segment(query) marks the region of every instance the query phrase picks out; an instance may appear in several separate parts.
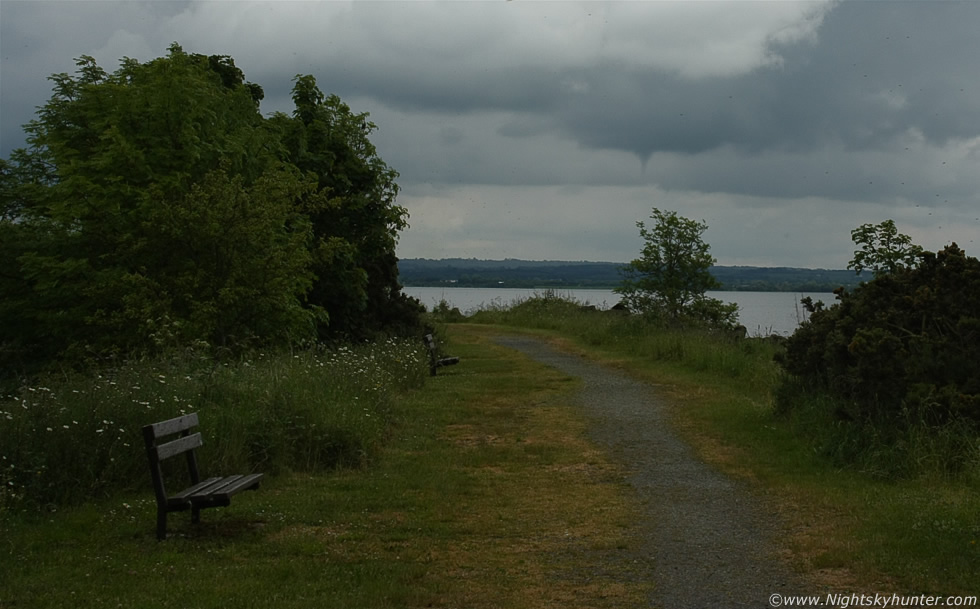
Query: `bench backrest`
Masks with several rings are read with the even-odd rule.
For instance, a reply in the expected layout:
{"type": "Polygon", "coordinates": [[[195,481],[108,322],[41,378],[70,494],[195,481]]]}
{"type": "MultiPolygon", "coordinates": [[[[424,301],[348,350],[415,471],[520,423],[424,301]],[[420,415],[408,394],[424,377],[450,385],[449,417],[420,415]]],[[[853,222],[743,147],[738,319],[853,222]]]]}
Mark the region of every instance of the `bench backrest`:
{"type": "Polygon", "coordinates": [[[168,458],[181,454],[186,454],[188,469],[192,484],[197,484],[200,480],[196,456],[194,451],[203,444],[200,432],[190,433],[190,430],[198,425],[198,413],[193,413],[143,427],[143,434],[153,482],[158,501],[165,503],[167,498],[160,462],[168,458]],[[159,443],[160,438],[166,438],[176,434],[180,435],[175,439],[159,443]]]}

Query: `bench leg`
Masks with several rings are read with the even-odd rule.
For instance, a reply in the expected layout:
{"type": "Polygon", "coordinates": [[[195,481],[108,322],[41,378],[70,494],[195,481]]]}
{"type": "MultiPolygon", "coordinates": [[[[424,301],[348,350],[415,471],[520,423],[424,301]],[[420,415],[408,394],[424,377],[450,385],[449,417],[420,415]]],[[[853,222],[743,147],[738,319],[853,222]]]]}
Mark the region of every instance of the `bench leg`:
{"type": "Polygon", "coordinates": [[[191,522],[194,524],[198,524],[200,521],[200,512],[201,508],[197,506],[192,507],[191,522]]]}
{"type": "Polygon", "coordinates": [[[166,538],[167,518],[167,514],[166,510],[158,509],[157,520],[157,538],[162,541],[166,538]]]}

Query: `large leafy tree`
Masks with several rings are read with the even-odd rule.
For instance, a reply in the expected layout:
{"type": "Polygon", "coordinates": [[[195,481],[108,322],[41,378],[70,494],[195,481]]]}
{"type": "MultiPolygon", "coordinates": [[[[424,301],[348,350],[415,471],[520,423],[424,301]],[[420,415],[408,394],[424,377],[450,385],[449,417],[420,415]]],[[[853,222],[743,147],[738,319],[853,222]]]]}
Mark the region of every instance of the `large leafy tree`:
{"type": "Polygon", "coordinates": [[[262,88],[247,82],[229,57],[187,54],[175,43],[166,56],[144,64],[125,58],[116,72],[108,74],[89,57],[78,59],[77,75],[55,74],[53,95],[26,129],[30,148],[18,151],[0,169],[3,296],[0,351],[18,362],[73,353],[102,355],[151,349],[161,344],[197,340],[232,347],[254,340],[285,341],[311,336],[317,308],[302,306],[313,277],[310,265],[311,224],[294,203],[302,199],[316,205],[316,180],[281,162],[278,136],[257,111],[262,88]]]}
{"type": "Polygon", "coordinates": [[[706,295],[706,291],[719,286],[709,269],[715,261],[702,237],[708,224],[679,216],[676,212],[653,208],[650,218],[655,223],[649,229],[643,221],[637,222],[644,245],[641,257],[632,261],[623,271],[624,281],[616,290],[623,298],[630,310],[654,316],[672,325],[690,322],[712,326],[734,326],[738,305],[723,303],[706,295]]]}
{"type": "Polygon", "coordinates": [[[304,212],[311,220],[314,238],[312,252],[316,277],[308,296],[309,302],[326,310],[330,325],[320,324],[321,334],[338,334],[361,337],[382,329],[411,325],[417,322],[418,305],[403,295],[398,279],[395,251],[398,233],[407,226],[407,209],[396,204],[398,174],[380,158],[369,137],[376,128],[365,113],[355,113],[335,95],[324,96],[311,75],[296,76],[292,96],[295,107],[292,117],[280,113],[271,119],[282,135],[289,162],[316,178],[318,187],[316,199],[304,203],[304,212]]]}
{"type": "Polygon", "coordinates": [[[29,146],[0,163],[0,363],[30,364],[68,355],[128,354],[195,342],[234,349],[252,343],[297,342],[327,336],[362,337],[378,331],[415,329],[420,306],[401,294],[394,251],[398,232],[406,227],[407,211],[395,203],[397,173],[382,161],[368,138],[376,127],[334,96],[323,96],[312,76],[297,76],[293,94],[296,112],[264,119],[258,111],[263,89],[247,80],[229,56],[188,54],[174,43],[166,56],[143,64],[127,58],[110,74],[89,57],[79,58],[77,73],[53,75],[53,95],[26,127],[29,146]]]}

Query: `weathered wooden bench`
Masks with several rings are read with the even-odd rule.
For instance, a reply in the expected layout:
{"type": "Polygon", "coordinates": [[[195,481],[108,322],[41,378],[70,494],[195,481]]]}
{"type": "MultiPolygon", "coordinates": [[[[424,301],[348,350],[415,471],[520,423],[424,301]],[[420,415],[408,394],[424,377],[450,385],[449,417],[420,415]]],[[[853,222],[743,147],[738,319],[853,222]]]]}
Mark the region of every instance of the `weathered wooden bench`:
{"type": "Polygon", "coordinates": [[[194,413],[143,427],[143,432],[157,504],[157,539],[166,539],[167,513],[191,510],[192,523],[199,523],[201,509],[230,505],[231,496],[245,490],[258,489],[263,474],[234,475],[225,477],[212,477],[201,481],[195,450],[203,444],[200,432],[191,433],[191,429],[198,425],[198,414],[194,413]],[[168,495],[164,482],[161,461],[185,453],[191,486],[173,495],[168,495]],[[162,439],[178,434],[178,438],[161,442],[162,439]]]}
{"type": "Polygon", "coordinates": [[[438,368],[458,364],[461,359],[458,357],[446,357],[440,358],[438,355],[438,349],[434,338],[432,334],[425,334],[424,341],[429,354],[430,368],[430,376],[436,376],[438,368]]]}

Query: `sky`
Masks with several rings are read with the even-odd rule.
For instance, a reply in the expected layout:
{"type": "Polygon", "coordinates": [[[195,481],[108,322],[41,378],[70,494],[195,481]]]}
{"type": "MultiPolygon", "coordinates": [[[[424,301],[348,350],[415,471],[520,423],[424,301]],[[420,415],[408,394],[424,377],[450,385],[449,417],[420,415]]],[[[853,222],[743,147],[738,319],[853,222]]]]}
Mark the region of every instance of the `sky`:
{"type": "Polygon", "coordinates": [[[636,226],[655,207],[708,223],[704,238],[720,265],[845,268],[854,251],[851,229],[891,218],[914,241],[932,252],[954,241],[974,257],[980,244],[980,23],[980,2],[858,0],[842,1],[647,1],[589,2],[509,0],[461,1],[196,1],[1,0],[0,5],[0,156],[25,143],[21,127],[51,95],[50,74],[75,71],[74,58],[89,54],[111,72],[125,56],[144,62],[163,55],[173,41],[192,53],[231,55],[248,80],[264,87],[263,113],[292,112],[290,92],[296,74],[312,74],[323,92],[337,94],[356,112],[367,112],[378,128],[371,137],[382,159],[400,174],[398,203],[408,209],[410,227],[401,234],[397,252],[401,258],[481,258],[626,262],[639,256],[643,244],[636,226]]]}

